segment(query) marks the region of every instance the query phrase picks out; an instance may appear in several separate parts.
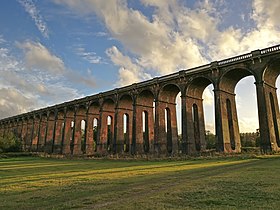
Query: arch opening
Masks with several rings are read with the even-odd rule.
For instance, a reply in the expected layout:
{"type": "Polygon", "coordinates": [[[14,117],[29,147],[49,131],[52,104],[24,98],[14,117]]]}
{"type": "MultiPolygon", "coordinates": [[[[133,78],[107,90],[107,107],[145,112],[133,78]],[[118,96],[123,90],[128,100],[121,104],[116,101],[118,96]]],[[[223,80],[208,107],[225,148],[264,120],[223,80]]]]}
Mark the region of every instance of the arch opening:
{"type": "Polygon", "coordinates": [[[192,115],[194,134],[195,146],[197,151],[200,151],[201,150],[200,135],[200,128],[199,117],[198,108],[197,104],[193,104],[192,109],[192,115]]]}
{"type": "Polygon", "coordinates": [[[75,126],[75,122],[73,121],[71,121],[71,128],[70,143],[70,151],[72,155],[74,151],[74,134],[75,136],[74,132],[75,126]]]}
{"type": "Polygon", "coordinates": [[[217,145],[216,144],[216,140],[215,121],[215,115],[214,96],[214,91],[213,93],[214,88],[213,84],[209,84],[204,90],[202,95],[203,103],[203,109],[205,125],[205,133],[206,149],[209,150],[215,150],[217,145]]]}
{"type": "Polygon", "coordinates": [[[241,68],[235,68],[230,70],[223,75],[220,80],[219,86],[219,90],[222,91],[220,94],[222,98],[221,103],[225,105],[224,107],[225,113],[223,122],[227,122],[224,128],[222,128],[227,130],[226,135],[223,142],[225,151],[230,152],[241,152],[241,150],[246,150],[246,147],[255,147],[256,145],[258,133],[257,131],[259,126],[258,123],[257,100],[256,87],[254,84],[256,80],[254,75],[249,69],[241,68]]]}
{"type": "Polygon", "coordinates": [[[81,149],[82,153],[84,153],[85,155],[86,151],[87,143],[86,139],[87,131],[87,121],[85,120],[81,120],[80,129],[81,127],[81,149]]]}
{"type": "Polygon", "coordinates": [[[123,128],[124,144],[124,152],[129,152],[129,132],[130,134],[129,123],[130,123],[129,116],[126,112],[123,116],[123,124],[124,122],[123,128]]]}
{"type": "Polygon", "coordinates": [[[170,110],[171,109],[167,108],[165,110],[165,127],[166,137],[167,147],[167,151],[168,153],[172,153],[172,135],[171,120],[171,115],[170,110]]]}
{"type": "Polygon", "coordinates": [[[98,120],[99,119],[95,118],[93,120],[93,151],[95,151],[96,153],[97,149],[97,137],[98,133],[97,135],[98,131],[98,120]]]}
{"type": "Polygon", "coordinates": [[[112,134],[113,130],[112,123],[113,118],[112,116],[108,116],[107,119],[107,150],[110,151],[112,150],[111,146],[113,137],[112,134]]]}
{"type": "Polygon", "coordinates": [[[142,113],[143,129],[143,138],[144,152],[147,153],[149,152],[149,126],[148,122],[149,118],[149,113],[147,111],[143,111],[142,113]]]}
{"type": "Polygon", "coordinates": [[[257,100],[257,96],[254,76],[251,75],[243,78],[238,82],[235,88],[236,108],[238,123],[239,134],[240,138],[241,150],[245,150],[249,147],[259,147],[260,145],[259,120],[258,115],[257,100]]]}

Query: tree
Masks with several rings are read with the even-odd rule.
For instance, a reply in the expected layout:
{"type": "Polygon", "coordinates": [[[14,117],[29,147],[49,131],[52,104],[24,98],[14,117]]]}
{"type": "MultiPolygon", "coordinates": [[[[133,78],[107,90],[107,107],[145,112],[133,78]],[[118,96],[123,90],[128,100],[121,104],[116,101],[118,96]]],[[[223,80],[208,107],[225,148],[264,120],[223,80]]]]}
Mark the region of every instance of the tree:
{"type": "Polygon", "coordinates": [[[216,147],[216,139],[215,135],[208,130],[205,131],[206,141],[206,149],[215,149],[216,147]]]}
{"type": "Polygon", "coordinates": [[[13,132],[10,132],[4,135],[6,136],[2,137],[1,135],[0,140],[0,152],[17,152],[21,151],[21,144],[17,137],[15,136],[13,132]]]}

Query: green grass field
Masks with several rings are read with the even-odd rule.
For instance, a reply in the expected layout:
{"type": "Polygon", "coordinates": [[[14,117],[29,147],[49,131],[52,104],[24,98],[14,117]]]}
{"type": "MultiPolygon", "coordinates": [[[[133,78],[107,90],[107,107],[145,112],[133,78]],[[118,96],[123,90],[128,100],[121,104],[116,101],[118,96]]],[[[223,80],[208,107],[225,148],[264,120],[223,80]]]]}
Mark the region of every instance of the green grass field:
{"type": "Polygon", "coordinates": [[[80,209],[243,209],[280,209],[280,156],[268,156],[256,158],[219,158],[207,160],[200,160],[171,161],[165,160],[161,161],[109,160],[77,160],[53,159],[30,157],[24,157],[0,159],[0,209],[69,209],[73,208],[80,209]]]}

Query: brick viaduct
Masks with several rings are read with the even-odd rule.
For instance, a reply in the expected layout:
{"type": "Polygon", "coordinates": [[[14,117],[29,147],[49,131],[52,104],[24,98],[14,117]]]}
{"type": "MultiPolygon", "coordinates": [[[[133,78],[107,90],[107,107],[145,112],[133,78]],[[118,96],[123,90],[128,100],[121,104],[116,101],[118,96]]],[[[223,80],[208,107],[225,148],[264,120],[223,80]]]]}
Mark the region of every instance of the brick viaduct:
{"type": "Polygon", "coordinates": [[[280,151],[280,116],[275,84],[280,71],[280,45],[279,45],[219,61],[216,61],[206,65],[187,70],[183,70],[172,74],[94,95],[83,98],[0,120],[0,135],[4,137],[12,132],[21,140],[24,150],[61,154],[71,154],[75,155],[84,154],[92,155],[121,154],[138,154],[175,155],[181,153],[190,155],[206,150],[204,115],[202,95],[204,89],[211,83],[214,88],[215,122],[217,151],[227,153],[240,152],[241,148],[234,89],[237,83],[246,76],[253,76],[255,80],[258,109],[259,124],[262,152],[280,151]],[[178,136],[176,116],[176,95],[181,91],[181,119],[182,139],[178,141],[178,136]],[[85,124],[85,128],[83,130],[81,124],[85,124]]]}

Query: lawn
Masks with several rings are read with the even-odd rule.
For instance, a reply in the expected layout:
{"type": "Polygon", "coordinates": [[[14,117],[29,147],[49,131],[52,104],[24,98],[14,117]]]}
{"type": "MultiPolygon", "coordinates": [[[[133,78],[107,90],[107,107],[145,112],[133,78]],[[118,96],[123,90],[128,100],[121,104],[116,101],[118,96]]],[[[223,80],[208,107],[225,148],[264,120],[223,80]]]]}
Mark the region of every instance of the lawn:
{"type": "Polygon", "coordinates": [[[168,160],[157,161],[115,160],[76,160],[54,159],[31,157],[24,157],[0,159],[0,209],[110,209],[239,209],[280,209],[280,156],[267,156],[252,158],[223,158],[187,160],[182,161],[168,160]]]}

